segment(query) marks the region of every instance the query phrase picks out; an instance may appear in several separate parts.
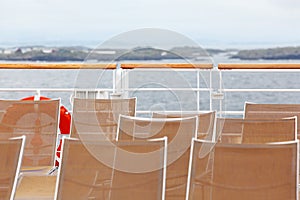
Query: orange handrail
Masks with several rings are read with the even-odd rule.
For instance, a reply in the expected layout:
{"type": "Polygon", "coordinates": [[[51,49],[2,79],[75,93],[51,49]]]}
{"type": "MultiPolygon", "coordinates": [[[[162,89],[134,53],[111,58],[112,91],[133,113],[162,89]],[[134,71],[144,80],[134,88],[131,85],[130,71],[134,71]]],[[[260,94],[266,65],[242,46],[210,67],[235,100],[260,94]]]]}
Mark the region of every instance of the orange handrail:
{"type": "Polygon", "coordinates": [[[125,64],[121,64],[121,68],[124,69],[135,69],[140,68],[138,69],[145,68],[150,68],[148,69],[155,68],[164,68],[183,69],[211,69],[213,68],[213,64],[211,63],[192,64],[192,63],[156,63],[123,63],[125,64]]]}
{"type": "Polygon", "coordinates": [[[104,63],[98,64],[90,63],[92,64],[86,63],[0,63],[0,69],[116,69],[117,65],[118,64],[106,64],[104,63]]]}
{"type": "Polygon", "coordinates": [[[218,65],[218,69],[221,70],[240,69],[300,69],[300,63],[221,63],[219,64],[218,65]]]}

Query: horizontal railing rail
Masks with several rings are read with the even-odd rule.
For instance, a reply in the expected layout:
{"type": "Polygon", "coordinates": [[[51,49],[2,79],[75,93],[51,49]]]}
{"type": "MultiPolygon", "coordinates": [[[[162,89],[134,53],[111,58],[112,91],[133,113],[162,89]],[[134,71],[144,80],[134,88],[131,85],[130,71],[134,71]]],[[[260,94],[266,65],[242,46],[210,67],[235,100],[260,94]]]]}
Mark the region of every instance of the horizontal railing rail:
{"type": "Polygon", "coordinates": [[[154,63],[156,64],[150,63],[124,63],[126,64],[121,64],[121,68],[124,69],[158,69],[168,68],[177,69],[211,69],[213,68],[213,64],[211,63],[194,63],[196,64],[188,63],[160,63],[162,64],[154,63]]]}
{"type": "Polygon", "coordinates": [[[242,70],[253,69],[259,69],[261,70],[266,69],[270,70],[271,69],[281,69],[285,70],[296,69],[300,69],[300,63],[222,63],[218,64],[218,69],[221,70],[229,70],[238,69],[242,70]]]}
{"type": "Polygon", "coordinates": [[[117,68],[117,64],[111,64],[99,63],[101,64],[95,63],[0,63],[0,69],[112,69],[112,70],[117,68]]]}

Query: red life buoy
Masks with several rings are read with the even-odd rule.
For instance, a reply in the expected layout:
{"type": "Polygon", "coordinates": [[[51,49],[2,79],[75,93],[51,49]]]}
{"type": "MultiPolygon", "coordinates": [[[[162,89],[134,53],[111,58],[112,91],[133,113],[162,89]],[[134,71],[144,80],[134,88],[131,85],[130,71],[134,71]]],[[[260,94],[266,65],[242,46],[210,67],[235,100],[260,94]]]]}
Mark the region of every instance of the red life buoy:
{"type": "MultiPolygon", "coordinates": [[[[59,125],[60,133],[63,134],[69,134],[70,132],[71,115],[70,114],[67,109],[63,106],[61,106],[60,109],[60,120],[59,125]]],[[[30,97],[23,98],[22,100],[35,100],[35,98],[34,96],[30,96],[30,97]]],[[[46,97],[40,96],[40,100],[50,100],[50,98],[46,97]]]]}
{"type": "MultiPolygon", "coordinates": [[[[59,125],[60,133],[63,134],[70,134],[71,115],[68,111],[64,106],[60,106],[60,118],[59,125]]],[[[59,166],[60,153],[61,151],[62,140],[60,140],[57,150],[56,154],[57,158],[55,162],[55,166],[59,166]]],[[[33,96],[28,96],[30,97],[23,98],[24,101],[28,100],[30,101],[35,100],[35,97],[33,96]]],[[[42,100],[50,100],[50,98],[42,96],[40,96],[39,99],[42,100]]]]}

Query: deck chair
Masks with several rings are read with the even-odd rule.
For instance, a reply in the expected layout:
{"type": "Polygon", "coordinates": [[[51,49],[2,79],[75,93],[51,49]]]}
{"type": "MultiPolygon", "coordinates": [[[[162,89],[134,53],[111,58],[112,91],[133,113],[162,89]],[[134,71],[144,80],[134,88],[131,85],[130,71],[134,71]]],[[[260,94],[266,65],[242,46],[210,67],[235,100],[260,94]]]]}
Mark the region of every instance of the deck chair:
{"type": "Polygon", "coordinates": [[[175,113],[157,112],[153,112],[152,115],[153,118],[178,118],[187,117],[198,116],[198,123],[199,121],[197,137],[199,139],[203,139],[212,140],[213,136],[214,127],[216,112],[214,111],[210,111],[212,112],[205,112],[207,113],[201,112],[197,112],[185,114],[181,113],[175,113]]]}
{"type": "Polygon", "coordinates": [[[148,200],[164,200],[166,155],[166,147],[167,143],[165,138],[149,141],[123,141],[116,142],[100,140],[87,141],[83,142],[77,139],[69,139],[65,138],[64,140],[62,164],[59,170],[58,179],[55,196],[55,200],[78,199],[121,200],[141,199],[148,200]]]}
{"type": "Polygon", "coordinates": [[[295,140],[297,139],[296,134],[296,116],[291,118],[277,119],[249,119],[227,118],[218,118],[216,127],[217,133],[215,133],[219,136],[221,143],[261,143],[278,142],[295,140]]]}
{"type": "Polygon", "coordinates": [[[166,190],[166,200],[172,199],[185,199],[186,184],[188,169],[188,165],[190,150],[191,139],[197,137],[198,116],[186,118],[144,118],[124,116],[121,115],[119,125],[117,137],[118,141],[154,139],[154,138],[167,137],[168,139],[167,169],[166,190]]]}
{"type": "Polygon", "coordinates": [[[199,199],[206,200],[259,200],[281,200],[285,199],[294,200],[298,199],[297,182],[297,172],[298,164],[297,160],[298,142],[294,141],[278,143],[260,144],[230,144],[214,143],[202,140],[194,140],[192,147],[192,151],[189,175],[189,181],[186,199],[189,200],[199,199]],[[207,165],[210,155],[212,155],[214,160],[212,166],[207,165]],[[207,153],[207,149],[211,150],[207,153]]]}
{"type": "Polygon", "coordinates": [[[26,142],[22,164],[22,168],[42,166],[53,166],[55,161],[56,141],[57,141],[59,113],[60,99],[54,100],[32,101],[10,100],[0,100],[0,110],[4,113],[0,121],[0,138],[17,137],[17,136],[26,135],[26,142]]]}
{"type": "Polygon", "coordinates": [[[243,124],[243,120],[234,118],[216,118],[216,141],[223,143],[241,143],[242,141],[243,124]]]}
{"type": "Polygon", "coordinates": [[[0,199],[3,200],[12,200],[14,199],[17,183],[19,173],[25,144],[25,136],[20,136],[22,137],[18,137],[6,139],[0,139],[0,161],[1,159],[0,166],[0,199]]]}
{"type": "Polygon", "coordinates": [[[136,98],[122,99],[84,99],[74,98],[73,107],[73,118],[72,124],[71,137],[76,138],[80,138],[80,132],[94,136],[93,135],[101,133],[111,140],[115,140],[117,131],[117,126],[119,115],[135,116],[136,104],[136,98]]]}
{"type": "MultiPolygon", "coordinates": [[[[290,117],[297,116],[297,124],[300,124],[300,104],[262,104],[250,103],[246,102],[244,108],[244,118],[248,119],[255,118],[285,118],[290,117]]],[[[299,125],[297,129],[298,139],[300,138],[300,127],[299,125]]]]}

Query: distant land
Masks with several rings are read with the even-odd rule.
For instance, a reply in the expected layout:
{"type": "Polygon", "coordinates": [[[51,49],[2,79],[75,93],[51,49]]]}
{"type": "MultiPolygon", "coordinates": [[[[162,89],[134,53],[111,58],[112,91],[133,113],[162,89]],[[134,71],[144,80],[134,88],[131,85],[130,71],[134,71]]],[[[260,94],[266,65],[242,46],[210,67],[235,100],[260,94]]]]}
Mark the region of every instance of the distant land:
{"type": "Polygon", "coordinates": [[[24,47],[6,48],[0,48],[0,60],[13,61],[36,61],[55,62],[76,61],[80,62],[89,60],[94,61],[109,61],[132,60],[154,60],[177,59],[185,58],[186,59],[201,60],[206,57],[221,53],[228,53],[229,58],[232,58],[244,60],[254,60],[263,59],[267,60],[286,59],[300,59],[300,47],[287,47],[263,49],[242,50],[232,49],[228,49],[224,50],[220,49],[204,49],[197,47],[175,47],[169,50],[156,49],[149,47],[139,47],[131,49],[93,49],[81,46],[61,47],[37,46],[22,46],[24,47]],[[236,52],[233,55],[232,52],[236,52]]]}
{"type": "Polygon", "coordinates": [[[235,58],[243,60],[256,60],[261,59],[266,60],[291,59],[289,60],[296,59],[300,59],[300,47],[282,47],[278,48],[259,49],[247,50],[241,50],[237,52],[237,54],[231,56],[231,58],[235,58]]]}
{"type": "Polygon", "coordinates": [[[0,49],[0,60],[13,61],[44,61],[51,62],[74,61],[85,61],[89,60],[94,61],[108,61],[131,60],[153,60],[176,59],[196,59],[206,57],[213,54],[224,52],[223,50],[211,49],[204,49],[197,47],[177,47],[167,50],[156,49],[149,47],[139,47],[131,49],[93,49],[85,47],[80,46],[66,47],[58,47],[36,46],[28,46],[24,47],[19,47],[3,49],[0,49]]]}

